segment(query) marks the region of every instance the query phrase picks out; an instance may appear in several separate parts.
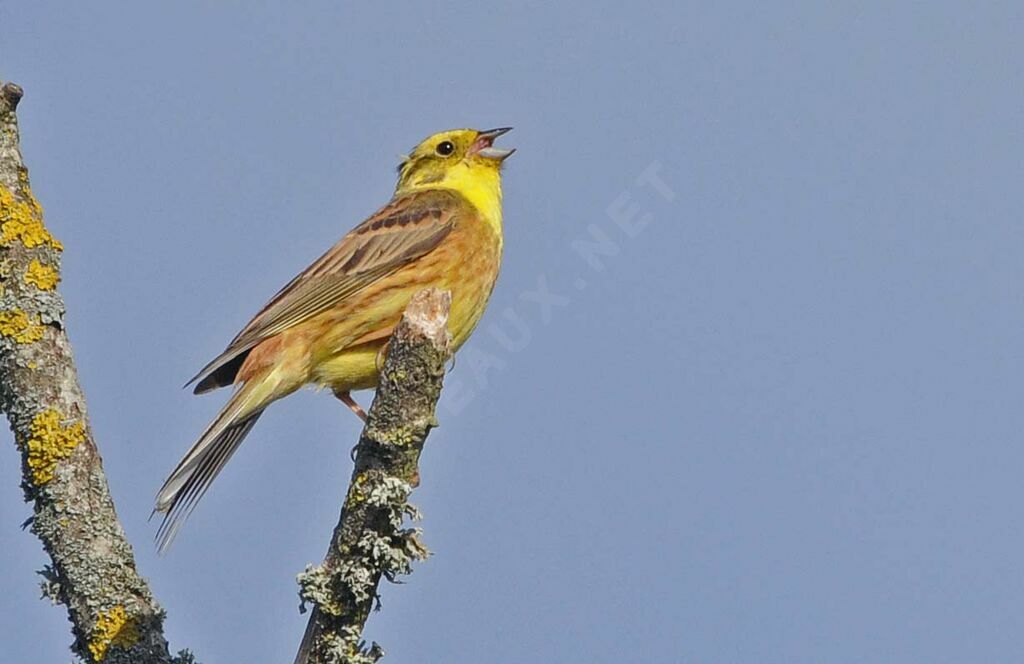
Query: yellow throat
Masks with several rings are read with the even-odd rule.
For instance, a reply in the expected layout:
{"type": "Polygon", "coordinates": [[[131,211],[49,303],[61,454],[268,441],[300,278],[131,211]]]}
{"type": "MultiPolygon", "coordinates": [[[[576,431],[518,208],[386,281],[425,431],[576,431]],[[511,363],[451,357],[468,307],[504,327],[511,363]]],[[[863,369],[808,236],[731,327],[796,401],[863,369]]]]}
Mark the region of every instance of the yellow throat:
{"type": "Polygon", "coordinates": [[[496,168],[474,167],[464,162],[454,166],[446,172],[444,179],[438,182],[426,183],[413,183],[396,191],[397,196],[415,191],[437,189],[449,189],[458,192],[476,208],[500,238],[502,234],[502,195],[500,173],[496,168]]]}

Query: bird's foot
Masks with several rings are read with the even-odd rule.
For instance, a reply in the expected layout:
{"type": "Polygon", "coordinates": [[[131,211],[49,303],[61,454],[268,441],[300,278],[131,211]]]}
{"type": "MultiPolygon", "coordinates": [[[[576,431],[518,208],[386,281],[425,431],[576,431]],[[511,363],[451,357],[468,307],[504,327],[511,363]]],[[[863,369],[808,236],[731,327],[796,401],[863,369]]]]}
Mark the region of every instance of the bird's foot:
{"type": "Polygon", "coordinates": [[[386,359],[389,343],[389,341],[383,344],[378,350],[375,356],[375,368],[378,374],[382,373],[383,366],[386,359]]]}

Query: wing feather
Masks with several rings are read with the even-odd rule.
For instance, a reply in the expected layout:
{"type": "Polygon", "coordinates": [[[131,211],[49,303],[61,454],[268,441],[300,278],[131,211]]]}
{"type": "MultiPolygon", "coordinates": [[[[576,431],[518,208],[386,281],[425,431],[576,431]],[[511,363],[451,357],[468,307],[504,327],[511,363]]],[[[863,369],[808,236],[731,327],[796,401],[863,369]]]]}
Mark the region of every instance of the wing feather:
{"type": "MultiPolygon", "coordinates": [[[[356,227],[316,261],[282,288],[238,334],[221,354],[202,369],[188,384],[206,378],[262,341],[327,311],[364,288],[433,250],[451,231],[460,214],[468,211],[469,203],[455,191],[433,190],[413,193],[397,198],[356,227]]],[[[197,393],[216,386],[207,386],[203,380],[196,388],[197,393]]]]}

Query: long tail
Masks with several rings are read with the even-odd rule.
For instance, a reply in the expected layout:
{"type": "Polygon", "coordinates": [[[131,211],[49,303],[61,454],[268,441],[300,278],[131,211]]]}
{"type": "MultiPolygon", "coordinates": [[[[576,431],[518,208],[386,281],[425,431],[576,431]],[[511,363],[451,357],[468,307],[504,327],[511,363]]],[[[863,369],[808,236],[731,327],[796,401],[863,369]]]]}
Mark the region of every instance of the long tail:
{"type": "Polygon", "coordinates": [[[158,552],[165,552],[198,502],[256,422],[267,404],[271,401],[267,381],[257,381],[243,385],[235,393],[200,438],[179,463],[158,492],[154,513],[160,512],[165,515],[156,535],[158,552]]]}

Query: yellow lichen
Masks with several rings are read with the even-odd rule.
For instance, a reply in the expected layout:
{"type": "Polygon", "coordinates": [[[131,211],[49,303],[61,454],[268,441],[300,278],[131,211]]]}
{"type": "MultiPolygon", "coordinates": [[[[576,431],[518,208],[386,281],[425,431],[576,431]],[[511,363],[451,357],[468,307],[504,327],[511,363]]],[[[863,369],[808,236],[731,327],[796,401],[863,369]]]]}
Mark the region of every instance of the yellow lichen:
{"type": "Polygon", "coordinates": [[[102,662],[111,646],[128,648],[137,643],[140,637],[135,619],[131,618],[123,606],[117,605],[110,610],[100,612],[94,629],[92,638],[87,646],[95,662],[102,662]]]}
{"type": "Polygon", "coordinates": [[[366,474],[360,473],[350,485],[349,500],[354,504],[358,504],[364,502],[366,498],[365,492],[363,486],[367,479],[366,474]]]}
{"type": "Polygon", "coordinates": [[[8,188],[0,186],[0,244],[7,244],[16,240],[20,241],[25,247],[30,248],[47,245],[59,250],[63,249],[62,244],[52,236],[43,224],[42,208],[26,186],[24,189],[26,201],[19,201],[8,188]]]}
{"type": "Polygon", "coordinates": [[[51,290],[56,287],[60,279],[59,272],[53,267],[42,263],[37,259],[33,259],[30,263],[24,275],[24,282],[34,285],[41,290],[51,290]]]}
{"type": "Polygon", "coordinates": [[[17,343],[22,344],[36,342],[44,336],[44,328],[35,317],[31,317],[22,310],[16,308],[8,311],[0,311],[0,335],[11,338],[17,343]]]}
{"type": "Polygon", "coordinates": [[[58,462],[71,456],[76,447],[85,439],[84,426],[80,421],[64,427],[61,416],[56,410],[50,409],[36,415],[30,425],[29,438],[24,444],[28,454],[28,464],[35,486],[41,486],[53,480],[58,462]]]}

